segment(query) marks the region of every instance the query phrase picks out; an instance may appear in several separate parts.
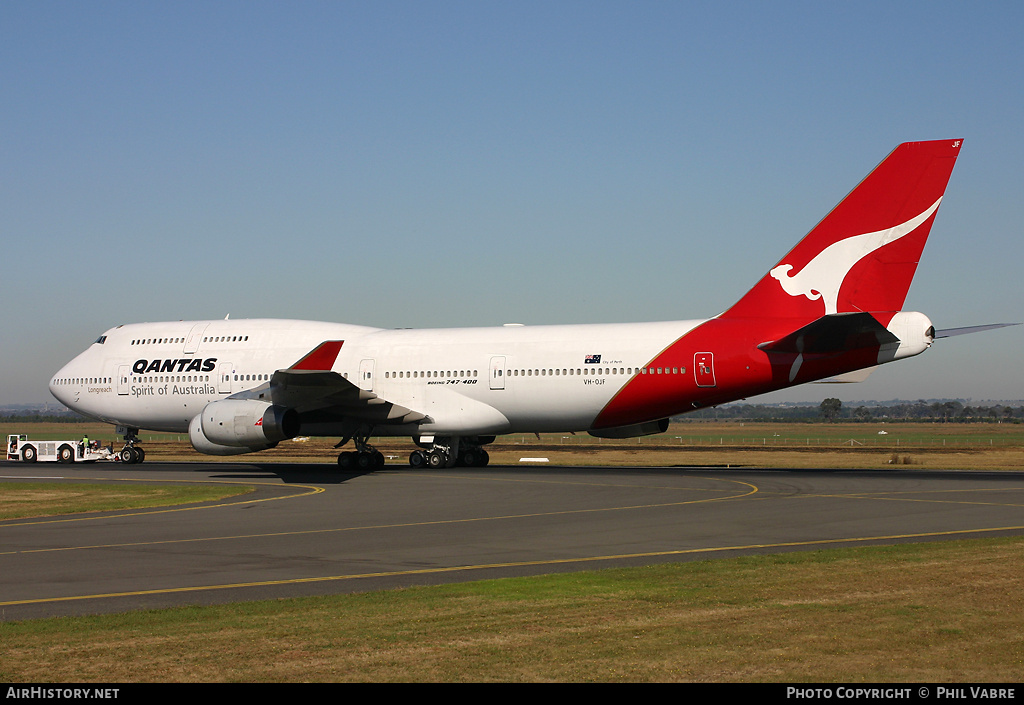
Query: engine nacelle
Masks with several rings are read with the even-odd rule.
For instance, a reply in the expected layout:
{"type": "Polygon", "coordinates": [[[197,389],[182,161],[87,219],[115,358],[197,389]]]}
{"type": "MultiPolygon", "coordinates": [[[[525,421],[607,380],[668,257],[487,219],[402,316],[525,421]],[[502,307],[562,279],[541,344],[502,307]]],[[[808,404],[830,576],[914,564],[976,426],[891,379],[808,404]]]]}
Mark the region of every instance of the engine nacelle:
{"type": "Polygon", "coordinates": [[[297,436],[300,426],[296,411],[262,401],[225,399],[209,403],[190,423],[189,432],[191,443],[196,450],[210,455],[230,455],[262,450],[273,447],[280,441],[297,436]]]}
{"type": "Polygon", "coordinates": [[[238,455],[263,450],[274,447],[276,443],[265,444],[259,447],[230,446],[214,443],[207,439],[202,430],[202,414],[196,416],[191,420],[189,428],[189,438],[194,449],[204,454],[221,456],[238,455]]]}
{"type": "Polygon", "coordinates": [[[618,439],[630,438],[648,435],[652,435],[662,433],[668,429],[670,419],[666,419],[631,425],[592,430],[588,431],[590,435],[601,438],[618,439]]]}

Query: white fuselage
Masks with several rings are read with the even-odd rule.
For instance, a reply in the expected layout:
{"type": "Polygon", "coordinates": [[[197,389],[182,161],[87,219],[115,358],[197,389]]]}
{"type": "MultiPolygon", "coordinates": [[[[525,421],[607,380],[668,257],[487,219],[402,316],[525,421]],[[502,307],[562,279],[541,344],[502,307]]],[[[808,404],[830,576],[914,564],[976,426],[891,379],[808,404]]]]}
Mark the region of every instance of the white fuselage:
{"type": "MultiPolygon", "coordinates": [[[[309,321],[250,319],[131,324],[114,327],[52,377],[49,388],[55,397],[74,411],[111,423],[161,431],[186,432],[192,419],[209,403],[267,383],[275,371],[289,368],[323,341],[344,341],[331,370],[380,397],[425,415],[427,420],[416,425],[418,434],[490,434],[526,431],[582,431],[591,428],[595,418],[632,376],[642,374],[650,360],[702,321],[649,323],[398,330],[309,321]]],[[[374,432],[380,435],[409,433],[409,428],[378,426],[374,432]]]]}

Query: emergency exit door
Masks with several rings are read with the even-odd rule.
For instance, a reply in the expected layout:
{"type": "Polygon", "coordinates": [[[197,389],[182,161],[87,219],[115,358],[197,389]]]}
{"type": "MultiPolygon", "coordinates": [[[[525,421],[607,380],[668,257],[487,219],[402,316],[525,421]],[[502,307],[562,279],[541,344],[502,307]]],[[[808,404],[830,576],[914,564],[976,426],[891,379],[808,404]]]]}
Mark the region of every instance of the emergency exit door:
{"type": "Polygon", "coordinates": [[[229,394],[232,389],[231,377],[233,370],[233,364],[229,362],[220,362],[217,367],[218,381],[218,393],[223,394],[229,394]]]}
{"type": "Polygon", "coordinates": [[[130,387],[130,380],[129,376],[130,372],[130,365],[124,364],[118,366],[118,370],[117,393],[120,395],[128,395],[130,387]]]}
{"type": "Polygon", "coordinates": [[[495,390],[501,390],[505,389],[505,362],[506,358],[503,356],[492,356],[490,364],[490,389],[495,390]]]}
{"type": "Polygon", "coordinates": [[[695,353],[693,366],[697,387],[716,387],[714,368],[713,353],[709,352],[695,353]]]}
{"type": "Polygon", "coordinates": [[[375,359],[364,359],[360,361],[358,387],[367,391],[373,391],[374,385],[374,381],[373,377],[374,373],[375,359]]]}

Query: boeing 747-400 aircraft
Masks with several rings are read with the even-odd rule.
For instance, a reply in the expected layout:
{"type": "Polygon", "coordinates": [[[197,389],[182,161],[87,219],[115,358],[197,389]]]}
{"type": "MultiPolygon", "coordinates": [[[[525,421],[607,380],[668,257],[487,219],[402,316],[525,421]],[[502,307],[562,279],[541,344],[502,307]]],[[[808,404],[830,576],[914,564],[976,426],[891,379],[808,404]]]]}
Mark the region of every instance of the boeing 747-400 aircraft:
{"type": "Polygon", "coordinates": [[[587,432],[598,437],[625,438],[665,431],[670,416],[799,384],[853,373],[921,353],[939,336],[925,314],[901,310],[961,145],[961,139],[901,144],[731,308],[709,319],[646,323],[395,330],[323,322],[255,319],[126,324],[110,329],[52,377],[49,388],[57,399],[78,413],[117,425],[126,438],[120,459],[131,464],[145,458],[137,437],[138,429],[188,433],[196,451],[227,456],[263,450],[298,435],[338,437],[340,447],[353,440],[356,452],[340,452],[339,465],[373,468],[384,462],[370,444],[371,436],[410,436],[419,448],[410,457],[412,466],[486,465],[486,446],[496,435],[517,432],[587,432]]]}

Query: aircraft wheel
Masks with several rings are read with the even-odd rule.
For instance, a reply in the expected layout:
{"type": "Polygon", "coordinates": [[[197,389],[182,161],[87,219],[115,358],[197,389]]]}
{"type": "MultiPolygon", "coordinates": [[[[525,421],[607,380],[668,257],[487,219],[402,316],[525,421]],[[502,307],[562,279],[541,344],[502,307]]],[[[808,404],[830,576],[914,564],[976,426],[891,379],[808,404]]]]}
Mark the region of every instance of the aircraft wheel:
{"type": "Polygon", "coordinates": [[[144,448],[140,447],[135,447],[134,449],[136,454],[136,458],[135,463],[143,463],[145,460],[145,452],[144,448]]]}
{"type": "Polygon", "coordinates": [[[70,463],[74,462],[74,451],[72,447],[65,444],[58,449],[58,462],[63,463],[70,463]]]}
{"type": "Polygon", "coordinates": [[[473,447],[465,450],[461,455],[461,464],[470,467],[483,467],[487,465],[489,461],[489,456],[486,450],[478,447],[473,447]]]}
{"type": "Polygon", "coordinates": [[[22,447],[22,461],[26,463],[32,463],[36,462],[37,458],[37,452],[34,446],[28,445],[22,447]]]}
{"type": "Polygon", "coordinates": [[[338,464],[340,468],[347,470],[353,468],[355,465],[354,453],[346,451],[339,454],[338,459],[338,464]]]}
{"type": "Polygon", "coordinates": [[[447,459],[446,454],[439,450],[431,450],[427,457],[428,464],[430,468],[438,468],[445,467],[447,463],[447,459]]]}
{"type": "Polygon", "coordinates": [[[425,453],[421,450],[415,450],[410,455],[409,462],[411,467],[416,468],[424,468],[427,464],[427,458],[425,453]]]}
{"type": "Polygon", "coordinates": [[[362,470],[367,470],[375,467],[375,458],[373,452],[362,452],[357,455],[357,460],[356,460],[358,467],[362,470]]]}
{"type": "Polygon", "coordinates": [[[127,464],[133,464],[138,462],[138,455],[135,449],[131,446],[126,446],[120,451],[119,456],[122,463],[127,464]]]}

